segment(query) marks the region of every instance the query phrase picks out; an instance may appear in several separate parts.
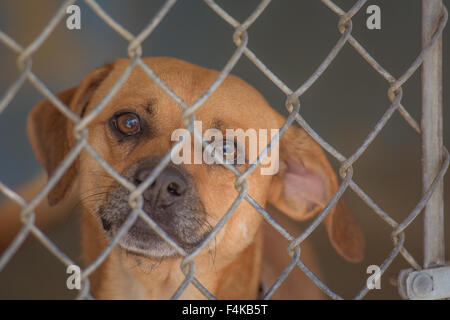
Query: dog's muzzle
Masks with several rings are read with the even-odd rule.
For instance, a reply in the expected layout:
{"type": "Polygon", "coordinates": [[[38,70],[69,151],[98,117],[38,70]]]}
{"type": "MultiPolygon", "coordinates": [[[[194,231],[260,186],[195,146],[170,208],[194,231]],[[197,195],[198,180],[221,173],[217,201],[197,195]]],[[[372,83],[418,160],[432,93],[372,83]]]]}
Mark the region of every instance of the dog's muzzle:
{"type": "MultiPolygon", "coordinates": [[[[188,186],[186,179],[179,170],[172,166],[168,166],[160,173],[149,187],[143,193],[144,200],[157,207],[168,207],[184,200],[188,186]]],[[[135,175],[135,184],[140,185],[151,174],[154,169],[154,166],[147,166],[138,170],[135,175]]]]}
{"type": "MultiPolygon", "coordinates": [[[[169,163],[142,194],[143,200],[143,211],[173,240],[186,251],[192,250],[204,237],[211,228],[203,205],[197,191],[194,178],[189,174],[185,168],[169,163]]],[[[163,257],[176,256],[178,252],[157,234],[142,218],[138,217],[134,224],[119,241],[120,246],[130,252],[156,257],[163,257]]],[[[103,204],[98,211],[102,227],[109,236],[113,237],[120,229],[132,211],[128,204],[129,191],[116,182],[108,193],[103,204]]],[[[124,177],[138,185],[142,183],[148,178],[159,163],[160,157],[143,159],[131,166],[122,173],[124,177]]]]}

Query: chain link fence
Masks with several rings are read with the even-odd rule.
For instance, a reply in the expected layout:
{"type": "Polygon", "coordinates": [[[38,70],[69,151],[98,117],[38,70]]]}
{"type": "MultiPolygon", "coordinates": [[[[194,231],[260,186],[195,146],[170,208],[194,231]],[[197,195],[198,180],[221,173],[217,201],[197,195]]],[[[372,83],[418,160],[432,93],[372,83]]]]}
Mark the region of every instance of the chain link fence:
{"type": "MultiPolygon", "coordinates": [[[[438,14],[428,22],[433,28],[416,59],[400,77],[395,78],[364,48],[352,34],[352,19],[368,1],[359,0],[346,12],[332,1],[322,0],[323,4],[340,19],[337,27],[340,37],[332,49],[314,73],[299,88],[290,88],[265,65],[247,46],[251,27],[264,10],[270,10],[270,0],[263,0],[244,22],[239,22],[214,1],[204,0],[206,6],[235,29],[232,40],[237,47],[217,78],[200,98],[191,105],[185,102],[152,71],[141,59],[142,53],[141,44],[150,36],[174,5],[177,0],[168,0],[140,33],[134,35],[110,16],[95,0],[85,0],[86,4],[108,25],[128,42],[127,52],[130,59],[129,65],[105,97],[83,119],[74,113],[53,94],[32,70],[32,56],[43,44],[66,15],[66,9],[69,5],[76,4],[76,0],[69,0],[64,2],[38,36],[25,48],[0,29],[0,42],[16,53],[20,75],[4,94],[0,101],[0,113],[4,111],[26,81],[30,83],[74,124],[75,145],[39,193],[29,202],[0,181],[0,191],[8,198],[21,206],[20,217],[24,226],[0,258],[0,271],[7,265],[30,233],[37,239],[66,266],[74,264],[70,257],[56,246],[35,224],[35,210],[83,150],[89,153],[113,178],[130,192],[129,205],[133,209],[120,231],[96,259],[82,270],[82,286],[77,299],[93,299],[90,290],[89,276],[103,263],[119,240],[140,216],[145,222],[183,257],[180,267],[186,277],[171,297],[177,300],[189,284],[193,284],[207,299],[216,299],[196,278],[194,259],[214,238],[242,202],[247,202],[257,210],[268,223],[290,242],[287,249],[292,259],[280,276],[264,293],[264,298],[269,300],[294,268],[299,268],[327,295],[333,299],[343,299],[338,293],[333,291],[312,272],[302,261],[300,245],[318,227],[346,190],[350,189],[356,194],[387,224],[392,228],[393,251],[380,263],[381,275],[385,272],[397,256],[401,256],[415,270],[422,270],[421,266],[405,248],[405,230],[424,211],[429,218],[442,213],[432,211],[439,200],[438,192],[442,193],[442,182],[449,163],[449,155],[447,149],[441,145],[425,161],[437,163],[432,170],[425,173],[428,182],[422,197],[415,207],[403,221],[396,221],[375,202],[352,178],[354,165],[397,111],[420,136],[425,131],[433,130],[433,122],[422,118],[422,127],[408,112],[402,103],[403,86],[424,63],[436,48],[448,19],[447,9],[438,1],[424,1],[424,8],[427,4],[438,8],[438,14]],[[128,77],[134,68],[140,68],[183,109],[182,122],[198,141],[207,146],[200,133],[194,130],[195,113],[223,81],[244,55],[286,96],[285,106],[290,114],[279,132],[247,170],[241,173],[232,165],[222,164],[235,175],[235,185],[238,195],[232,205],[204,239],[193,251],[188,253],[164,232],[143,210],[143,193],[169,163],[171,152],[179,151],[185,139],[175,144],[149,176],[138,187],[131,183],[112,168],[87,142],[88,126],[105,107],[128,77]],[[341,163],[339,173],[342,179],[338,190],[324,209],[298,237],[291,234],[275,221],[267,211],[248,194],[246,178],[255,170],[281,136],[295,121],[325,150],[341,163]],[[344,156],[317,133],[301,115],[301,97],[322,75],[333,62],[344,46],[350,46],[390,85],[387,95],[391,103],[357,150],[349,157],[344,156]]],[[[367,294],[369,287],[364,287],[354,298],[361,299],[367,294]]],[[[426,94],[433,96],[440,90],[432,87],[426,94]]],[[[441,249],[426,248],[425,250],[443,250],[443,238],[441,249]]],[[[424,150],[430,147],[424,143],[424,150]]]]}

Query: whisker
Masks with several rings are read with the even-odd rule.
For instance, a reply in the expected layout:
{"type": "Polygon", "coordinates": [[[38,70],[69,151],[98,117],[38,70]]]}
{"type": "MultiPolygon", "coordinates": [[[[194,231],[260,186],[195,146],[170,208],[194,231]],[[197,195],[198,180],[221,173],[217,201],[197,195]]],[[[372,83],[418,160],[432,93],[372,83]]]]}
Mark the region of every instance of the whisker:
{"type": "Polygon", "coordinates": [[[104,192],[100,192],[86,196],[87,197],[82,198],[78,201],[74,207],[74,209],[84,204],[87,200],[91,201],[98,200],[96,199],[90,199],[91,198],[108,194],[108,192],[106,191],[104,192]]]}

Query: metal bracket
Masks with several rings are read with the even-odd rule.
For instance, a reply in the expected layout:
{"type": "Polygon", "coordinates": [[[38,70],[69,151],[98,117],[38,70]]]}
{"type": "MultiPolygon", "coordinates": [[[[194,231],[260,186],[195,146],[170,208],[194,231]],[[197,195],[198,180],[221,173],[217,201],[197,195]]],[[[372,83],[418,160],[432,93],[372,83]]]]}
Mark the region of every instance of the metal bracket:
{"type": "Polygon", "coordinates": [[[404,299],[417,300],[430,300],[450,298],[450,265],[447,266],[432,268],[416,271],[413,269],[407,269],[400,272],[398,279],[399,287],[398,286],[399,293],[404,299]]]}

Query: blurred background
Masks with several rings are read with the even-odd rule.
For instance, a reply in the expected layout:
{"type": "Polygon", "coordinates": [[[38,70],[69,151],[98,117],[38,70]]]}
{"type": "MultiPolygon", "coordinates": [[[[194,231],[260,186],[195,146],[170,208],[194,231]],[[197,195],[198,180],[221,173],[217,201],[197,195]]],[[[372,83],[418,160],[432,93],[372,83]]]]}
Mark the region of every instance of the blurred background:
{"type": "MultiPolygon", "coordinates": [[[[349,156],[358,148],[390,105],[387,95],[388,83],[347,43],[335,60],[322,76],[301,98],[303,116],[321,136],[344,155],[349,156]]],[[[249,48],[281,79],[291,88],[296,88],[305,82],[320,64],[340,37],[337,27],[338,17],[318,0],[293,1],[273,1],[249,30],[249,48]]],[[[421,138],[406,123],[397,112],[354,166],[354,180],[379,206],[398,222],[406,218],[421,197],[421,138]]],[[[102,21],[88,6],[81,2],[81,30],[67,30],[64,19],[33,56],[33,72],[54,92],[75,85],[91,70],[117,58],[127,56],[127,42],[102,21]]],[[[179,1],[143,45],[144,56],[173,56],[213,69],[221,69],[235,50],[232,28],[200,0],[179,1]]],[[[421,51],[421,0],[381,0],[368,2],[353,19],[353,35],[385,69],[397,78],[403,74],[421,51]],[[366,7],[374,3],[381,7],[381,30],[368,30],[366,26],[366,7]]],[[[361,264],[348,264],[336,254],[329,243],[322,225],[310,237],[322,267],[322,280],[333,290],[345,298],[353,298],[366,283],[368,265],[381,264],[394,247],[390,237],[392,229],[349,189],[343,196],[361,223],[366,237],[366,257],[361,264]]],[[[58,299],[73,298],[77,293],[67,289],[65,267],[31,236],[0,274],[0,299],[58,299]]],[[[0,117],[0,181],[17,190],[25,182],[42,170],[31,150],[25,131],[27,113],[42,96],[27,82],[0,117]]],[[[25,47],[34,40],[61,4],[59,0],[0,0],[0,29],[25,47]]],[[[139,33],[163,4],[162,0],[143,1],[135,0],[98,0],[99,4],[116,20],[134,34],[139,33]]],[[[241,77],[262,92],[273,107],[286,116],[284,94],[243,55],[232,73],[241,77]]],[[[79,216],[75,214],[63,224],[46,232],[53,241],[76,262],[80,262],[79,234],[78,230],[79,216]]],[[[409,265],[399,255],[381,279],[381,289],[368,292],[367,299],[398,299],[397,289],[389,280],[409,265]]],[[[1,96],[19,75],[16,63],[17,55],[0,42],[0,94],[1,96]]],[[[420,123],[421,87],[419,70],[403,86],[403,105],[420,123]]],[[[450,114],[446,109],[450,100],[449,26],[444,32],[444,142],[448,143],[450,128],[450,114]]],[[[420,216],[406,231],[406,249],[422,264],[422,220],[420,216]]],[[[242,21],[258,6],[259,0],[223,0],[217,2],[237,20],[242,21]]],[[[450,197],[446,190],[447,261],[450,259],[450,197]]],[[[347,11],[355,0],[335,0],[336,4],[347,11]]],[[[306,222],[296,224],[299,232],[307,226],[306,222]]],[[[339,164],[334,158],[328,157],[336,169],[339,164]]],[[[448,173],[444,189],[450,191],[448,173]]]]}

